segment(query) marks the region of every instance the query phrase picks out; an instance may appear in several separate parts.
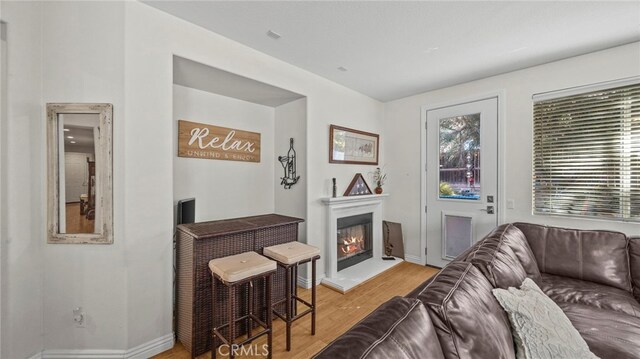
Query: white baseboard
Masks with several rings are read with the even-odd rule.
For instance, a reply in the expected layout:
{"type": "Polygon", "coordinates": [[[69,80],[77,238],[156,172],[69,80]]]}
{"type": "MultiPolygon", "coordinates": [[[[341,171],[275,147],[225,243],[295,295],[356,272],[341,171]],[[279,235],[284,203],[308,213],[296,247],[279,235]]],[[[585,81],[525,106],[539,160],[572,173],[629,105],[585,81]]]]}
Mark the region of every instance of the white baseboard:
{"type": "Polygon", "coordinates": [[[128,350],[108,350],[92,349],[70,350],[45,350],[40,354],[29,359],[146,359],[170,349],[174,347],[174,334],[171,333],[161,337],[150,341],[128,350]]]}
{"type": "MultiPolygon", "coordinates": [[[[298,279],[298,286],[306,289],[310,289],[311,287],[311,282],[312,282],[310,278],[308,280],[306,277],[298,276],[297,281],[298,279]]],[[[316,285],[320,284],[322,279],[324,278],[324,275],[320,275],[322,276],[317,276],[316,281],[316,285]]]]}
{"type": "Polygon", "coordinates": [[[42,353],[41,358],[46,359],[117,359],[124,359],[126,351],[124,350],[111,350],[89,349],[81,349],[67,350],[61,349],[63,350],[44,350],[42,353]]]}
{"type": "Polygon", "coordinates": [[[173,348],[175,343],[174,338],[174,332],[153,340],[128,350],[124,358],[127,359],[146,359],[163,352],[173,348]]]}
{"type": "Polygon", "coordinates": [[[421,265],[425,265],[426,264],[422,262],[422,258],[420,256],[408,255],[405,254],[405,261],[412,263],[421,265]]]}
{"type": "Polygon", "coordinates": [[[32,356],[28,358],[30,359],[41,359],[42,357],[42,352],[40,352],[35,354],[32,356]]]}

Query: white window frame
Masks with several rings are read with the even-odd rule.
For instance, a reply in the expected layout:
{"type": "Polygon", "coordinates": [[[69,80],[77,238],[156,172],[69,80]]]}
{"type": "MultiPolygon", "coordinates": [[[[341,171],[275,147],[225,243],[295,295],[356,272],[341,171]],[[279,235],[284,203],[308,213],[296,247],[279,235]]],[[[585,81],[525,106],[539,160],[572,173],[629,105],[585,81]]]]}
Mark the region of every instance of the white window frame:
{"type": "MultiPolygon", "coordinates": [[[[567,164],[571,157],[562,156],[561,146],[552,143],[545,145],[542,139],[551,137],[561,142],[568,141],[561,137],[559,130],[553,126],[554,116],[566,118],[566,112],[577,113],[582,107],[588,107],[591,103],[578,102],[570,110],[560,109],[566,102],[553,107],[553,101],[563,100],[570,101],[572,97],[584,100],[586,94],[602,92],[628,86],[640,87],[640,76],[533,95],[533,148],[532,171],[532,211],[534,215],[547,215],[589,218],[628,222],[640,222],[640,213],[632,206],[631,199],[640,192],[639,184],[632,182],[632,175],[640,170],[640,162],[636,156],[640,156],[640,143],[634,138],[640,122],[640,115],[619,116],[623,129],[619,134],[620,152],[603,158],[599,168],[591,164],[584,166],[584,170],[575,164],[567,164]],[[593,185],[589,180],[597,177],[596,173],[606,168],[606,164],[611,162],[611,157],[618,158],[620,162],[615,162],[615,174],[606,181],[615,184],[607,188],[616,188],[617,209],[607,208],[605,200],[599,202],[597,194],[604,195],[595,188],[585,190],[583,198],[587,197],[588,210],[574,209],[572,199],[578,197],[568,193],[575,190],[566,180],[568,174],[577,180],[593,185]],[[545,183],[553,183],[548,189],[535,191],[545,183]],[[542,115],[546,105],[549,113],[542,115]],[[553,194],[556,190],[563,194],[553,194]]],[[[588,135],[596,135],[588,142],[597,143],[598,139],[610,140],[613,132],[618,131],[621,124],[610,122],[616,117],[610,117],[604,122],[612,125],[608,127],[600,126],[588,135]]],[[[585,130],[576,128],[570,135],[582,137],[581,150],[584,146],[585,130]]],[[[584,123],[586,115],[582,112],[579,116],[568,115],[571,120],[578,119],[584,123]]],[[[598,154],[594,147],[594,159],[599,159],[598,154]]],[[[633,106],[638,104],[635,92],[633,106]]],[[[568,147],[567,151],[571,153],[575,148],[568,147]]],[[[604,118],[612,113],[604,112],[604,118]]],[[[630,101],[627,106],[631,109],[632,105],[630,101]]]]}

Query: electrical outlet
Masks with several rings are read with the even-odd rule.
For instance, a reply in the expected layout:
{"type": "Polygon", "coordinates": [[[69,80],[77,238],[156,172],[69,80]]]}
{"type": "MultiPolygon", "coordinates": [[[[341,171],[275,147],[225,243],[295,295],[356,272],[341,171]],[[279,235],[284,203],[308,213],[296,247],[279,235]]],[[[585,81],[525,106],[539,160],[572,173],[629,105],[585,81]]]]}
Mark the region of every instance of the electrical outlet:
{"type": "Polygon", "coordinates": [[[85,314],[81,307],[78,307],[73,310],[73,317],[74,323],[76,328],[85,328],[86,326],[85,314]]]}

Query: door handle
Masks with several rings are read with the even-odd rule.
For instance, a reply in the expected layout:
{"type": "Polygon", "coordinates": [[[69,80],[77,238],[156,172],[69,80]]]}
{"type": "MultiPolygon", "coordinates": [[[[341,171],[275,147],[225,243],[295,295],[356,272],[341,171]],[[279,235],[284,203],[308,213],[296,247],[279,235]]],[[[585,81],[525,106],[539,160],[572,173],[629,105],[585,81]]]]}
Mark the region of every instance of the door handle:
{"type": "Polygon", "coordinates": [[[487,214],[494,214],[494,206],[487,206],[486,209],[481,209],[479,210],[487,212],[487,214]]]}

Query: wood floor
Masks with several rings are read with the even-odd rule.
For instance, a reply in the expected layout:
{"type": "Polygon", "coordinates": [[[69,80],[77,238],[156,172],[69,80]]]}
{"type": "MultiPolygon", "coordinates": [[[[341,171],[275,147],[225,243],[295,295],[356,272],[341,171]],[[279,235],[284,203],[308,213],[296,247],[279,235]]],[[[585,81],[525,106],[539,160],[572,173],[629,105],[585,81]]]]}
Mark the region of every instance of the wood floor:
{"type": "Polygon", "coordinates": [[[85,215],[80,215],[80,202],[70,203],[66,204],[66,233],[94,233],[94,226],[95,220],[91,220],[87,219],[85,215]]]}
{"type": "MultiPolygon", "coordinates": [[[[273,351],[273,358],[277,359],[292,358],[300,359],[309,358],[337,337],[342,334],[384,302],[397,295],[403,296],[439,271],[434,268],[404,262],[398,265],[343,295],[333,290],[321,285],[317,287],[317,319],[316,336],[310,336],[310,314],[292,324],[292,351],[286,352],[285,348],[285,326],[281,320],[274,320],[273,351]]],[[[191,357],[179,341],[173,348],[154,357],[158,359],[187,359],[191,357]]],[[[299,289],[299,295],[310,302],[311,290],[299,289]]],[[[255,342],[259,346],[266,342],[266,337],[262,337],[255,342]]],[[[210,358],[210,352],[197,357],[199,359],[210,358]]]]}

